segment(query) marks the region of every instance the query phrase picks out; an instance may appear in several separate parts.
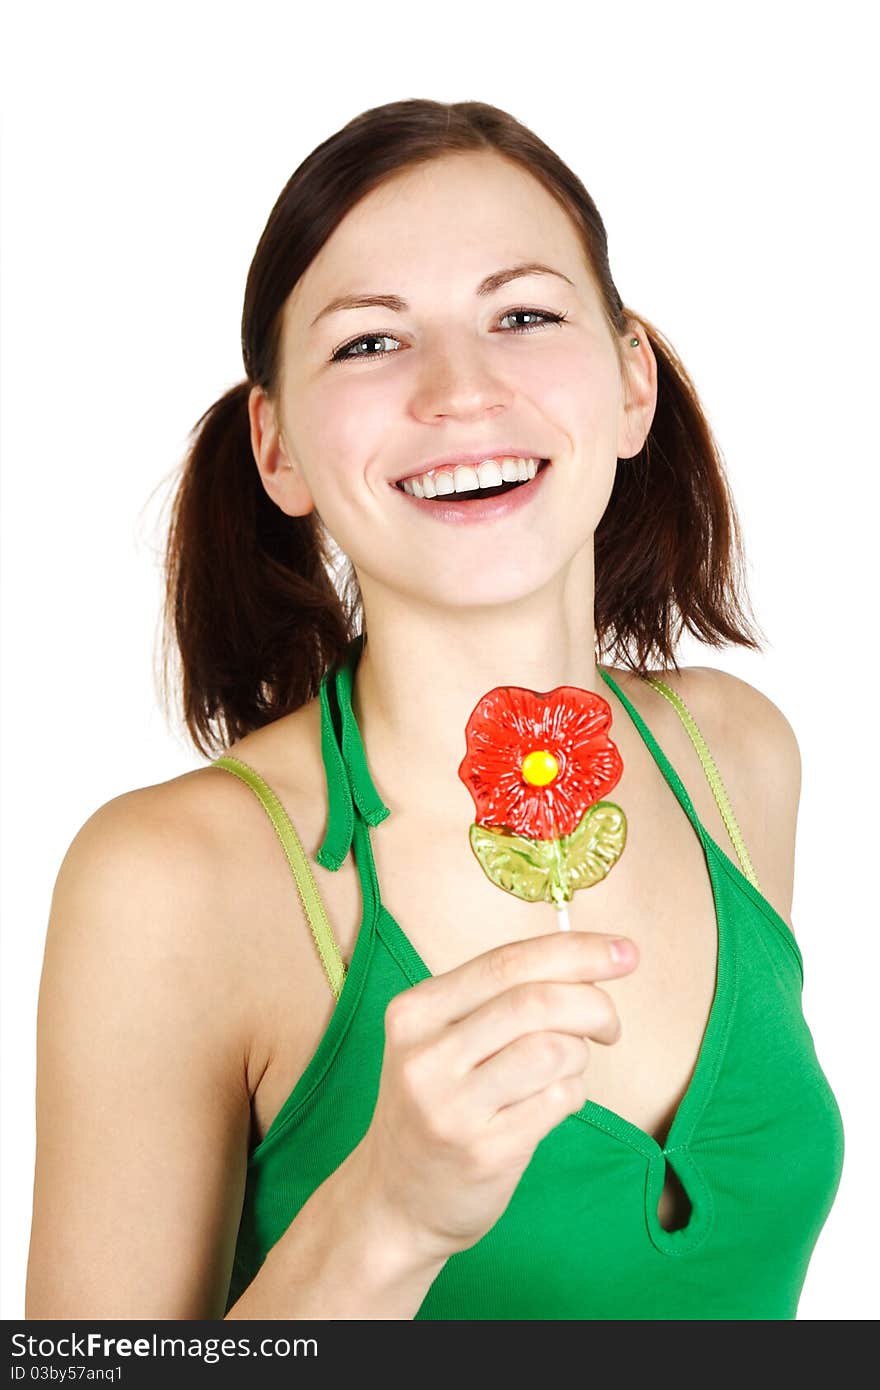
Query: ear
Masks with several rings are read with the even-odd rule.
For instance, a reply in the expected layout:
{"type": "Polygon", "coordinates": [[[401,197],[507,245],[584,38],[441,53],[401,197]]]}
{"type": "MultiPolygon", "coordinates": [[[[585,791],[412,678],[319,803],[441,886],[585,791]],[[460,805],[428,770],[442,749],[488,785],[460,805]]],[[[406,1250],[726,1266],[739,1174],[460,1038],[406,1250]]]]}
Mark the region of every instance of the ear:
{"type": "Polygon", "coordinates": [[[624,366],[624,399],[620,407],[617,456],[621,458],[633,458],[643,447],[656,411],[657,395],[657,364],[647,333],[638,320],[631,320],[622,343],[624,366]],[[639,339],[638,346],[631,346],[633,336],[639,339]]]}
{"type": "Polygon", "coordinates": [[[253,386],[248,397],[248,409],[252,450],[263,485],[270,498],[289,516],[305,515],[314,510],[315,504],[301,471],[295,462],[290,459],[280,426],[275,405],[262,387],[253,386]]]}

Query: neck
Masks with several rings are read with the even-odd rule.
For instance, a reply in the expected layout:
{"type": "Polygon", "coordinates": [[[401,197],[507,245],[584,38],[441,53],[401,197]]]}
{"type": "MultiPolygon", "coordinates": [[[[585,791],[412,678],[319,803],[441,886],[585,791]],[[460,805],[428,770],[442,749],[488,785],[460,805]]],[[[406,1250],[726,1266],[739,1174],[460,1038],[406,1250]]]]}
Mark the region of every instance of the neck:
{"type": "Polygon", "coordinates": [[[396,788],[403,788],[410,806],[428,808],[436,823],[457,825],[474,816],[471,796],[457,775],[466,750],[464,727],[477,701],[496,685],[518,685],[543,693],[563,684],[606,692],[595,661],[593,557],[589,546],[547,588],[520,601],[479,608],[469,605],[457,608],[423,605],[411,597],[374,589],[367,578],[359,576],[364,605],[366,639],[356,673],[352,701],[378,791],[393,812],[396,788]]]}

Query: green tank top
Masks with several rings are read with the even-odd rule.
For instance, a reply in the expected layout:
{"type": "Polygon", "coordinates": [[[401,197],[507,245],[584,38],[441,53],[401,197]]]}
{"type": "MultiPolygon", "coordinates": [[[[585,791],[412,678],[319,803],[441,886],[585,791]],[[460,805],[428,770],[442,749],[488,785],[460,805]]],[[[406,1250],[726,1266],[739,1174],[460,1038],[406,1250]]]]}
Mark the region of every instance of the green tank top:
{"type": "MultiPolygon", "coordinates": [[[[839,1108],[819,1063],[802,1009],[802,952],[788,925],[762,894],[711,755],[681,698],[659,680],[650,681],[677,709],[699,753],[742,868],[733,862],[704,828],[678,775],[636,710],[607,671],[598,667],[642,737],[703,846],[716,909],[717,951],[716,989],[694,1072],[663,1144],[615,1112],[589,1100],[540,1141],[503,1215],[475,1245],[448,1258],[417,1311],[416,1319],[794,1319],[811,1254],[838,1190],[845,1138],[839,1108]],[[687,1215],[677,1229],[665,1229],[656,1215],[668,1165],[685,1192],[687,1215]]],[[[233,1306],[310,1195],[344,1160],[369,1127],[377,1098],[383,1053],[385,1009],[392,997],[431,974],[382,899],[371,848],[371,831],[390,814],[372,781],[350,697],[363,638],[357,637],[345,661],[320,684],[322,754],[327,778],[329,821],[316,861],[335,871],[352,851],[362,887],[363,917],[349,965],[341,958],[298,836],[279,800],[253,768],[227,754],[210,764],[239,776],[257,793],[279,835],[337,1002],[317,1049],[261,1142],[251,1151],[226,1311],[233,1306]]]]}

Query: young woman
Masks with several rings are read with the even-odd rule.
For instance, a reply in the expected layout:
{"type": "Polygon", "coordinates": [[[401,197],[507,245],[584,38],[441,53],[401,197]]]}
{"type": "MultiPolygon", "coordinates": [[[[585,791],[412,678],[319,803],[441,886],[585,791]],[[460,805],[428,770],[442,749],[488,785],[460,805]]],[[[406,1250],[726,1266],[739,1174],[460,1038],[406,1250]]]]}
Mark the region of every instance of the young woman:
{"type": "Polygon", "coordinates": [[[747,683],[710,667],[678,668],[673,649],[684,625],[708,644],[758,647],[738,596],[739,530],[717,449],[684,368],[656,328],[624,307],[610,274],[604,223],[580,180],[530,131],[494,106],[412,100],[368,110],[316,149],[295,172],[274,206],[247,277],[242,332],[246,376],[200,418],[177,493],[169,543],[167,626],[179,645],[186,726],[211,765],[107,802],[78,831],[58,874],[47,938],[38,1025],[38,1145],[26,1317],[55,1318],[794,1319],[808,1261],[837,1189],[843,1156],[842,1122],[801,1010],[802,958],[789,921],[801,763],[792,729],[776,705],[747,683]],[[480,870],[467,838],[475,807],[459,775],[467,718],[483,694],[504,683],[545,693],[567,684],[604,696],[625,770],[612,794],[627,816],[627,847],[611,874],[570,901],[571,932],[557,931],[554,912],[499,891],[480,870]]]}

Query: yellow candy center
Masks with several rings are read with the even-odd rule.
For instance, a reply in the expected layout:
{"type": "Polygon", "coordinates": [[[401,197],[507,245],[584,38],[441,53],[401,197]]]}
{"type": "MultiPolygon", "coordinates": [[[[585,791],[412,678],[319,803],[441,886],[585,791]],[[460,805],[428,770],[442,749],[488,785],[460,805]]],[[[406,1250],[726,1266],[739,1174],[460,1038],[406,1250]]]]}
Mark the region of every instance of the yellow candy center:
{"type": "Polygon", "coordinates": [[[533,750],[522,761],[522,774],[526,781],[533,785],[540,786],[545,786],[552,782],[558,774],[559,768],[558,762],[552,753],[547,750],[533,750]]]}

